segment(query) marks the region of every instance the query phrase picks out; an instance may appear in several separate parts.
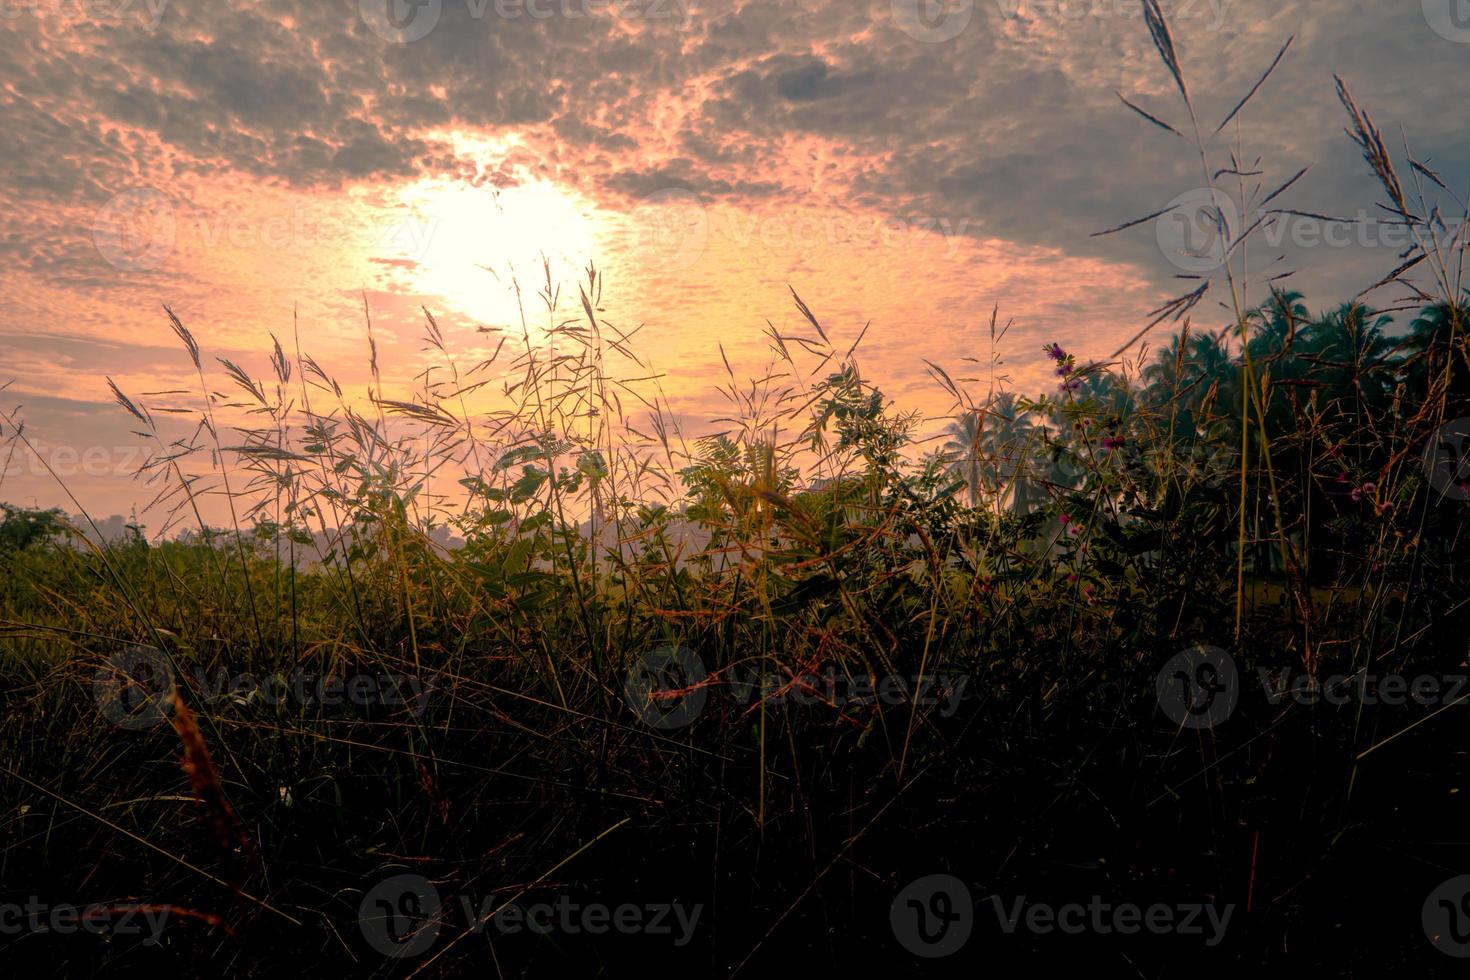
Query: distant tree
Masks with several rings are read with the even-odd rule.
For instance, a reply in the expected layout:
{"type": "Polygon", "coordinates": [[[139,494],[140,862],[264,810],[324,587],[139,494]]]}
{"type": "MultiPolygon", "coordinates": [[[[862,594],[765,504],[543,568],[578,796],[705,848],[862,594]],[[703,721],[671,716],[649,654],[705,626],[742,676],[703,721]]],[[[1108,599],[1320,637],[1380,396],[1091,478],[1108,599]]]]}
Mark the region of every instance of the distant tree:
{"type": "Polygon", "coordinates": [[[974,509],[979,506],[986,462],[983,445],[983,414],[978,411],[969,411],[960,415],[947,427],[946,432],[950,437],[943,447],[952,474],[964,480],[968,488],[969,506],[974,509]]]}
{"type": "Polygon", "coordinates": [[[1027,514],[1033,504],[1044,504],[1047,496],[1034,479],[1035,426],[1029,413],[1022,407],[1014,394],[1004,393],[993,400],[983,441],[984,448],[992,463],[992,470],[997,484],[1009,490],[1012,511],[1027,514]]]}
{"type": "Polygon", "coordinates": [[[1442,388],[1450,400],[1452,413],[1460,411],[1470,400],[1470,345],[1466,336],[1470,323],[1470,305],[1455,307],[1447,303],[1439,303],[1424,309],[1410,326],[1410,333],[1404,344],[1408,354],[1403,371],[1408,391],[1416,400],[1423,401],[1442,388]]]}
{"type": "MultiPolygon", "coordinates": [[[[1239,416],[1238,401],[1240,366],[1220,336],[1209,334],[1191,334],[1181,349],[1181,336],[1177,335],[1157,353],[1155,360],[1144,368],[1142,375],[1145,385],[1144,400],[1151,408],[1173,419],[1172,437],[1175,442],[1190,444],[1211,434],[1210,429],[1216,422],[1239,416]]],[[[1228,438],[1228,432],[1213,433],[1228,438]]]]}
{"type": "Polygon", "coordinates": [[[1013,509],[1028,508],[1033,495],[1032,486],[1026,479],[1034,427],[1013,393],[1005,393],[996,397],[985,410],[966,412],[956,418],[947,428],[948,440],[943,447],[950,473],[966,482],[971,507],[979,507],[983,490],[991,487],[1003,498],[1009,494],[1013,509]]]}
{"type": "Polygon", "coordinates": [[[64,516],[60,510],[39,510],[18,508],[7,504],[0,504],[4,516],[0,521],[0,551],[19,551],[45,543],[65,530],[64,516]]]}

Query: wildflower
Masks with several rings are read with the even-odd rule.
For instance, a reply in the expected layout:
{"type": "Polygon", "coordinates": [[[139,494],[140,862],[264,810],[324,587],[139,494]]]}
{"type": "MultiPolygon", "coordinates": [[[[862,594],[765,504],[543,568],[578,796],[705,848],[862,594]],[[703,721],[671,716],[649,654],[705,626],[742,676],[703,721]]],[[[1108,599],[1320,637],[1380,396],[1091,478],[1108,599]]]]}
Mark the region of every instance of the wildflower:
{"type": "Polygon", "coordinates": [[[1057,362],[1056,375],[1064,379],[1059,386],[1059,390],[1066,393],[1078,390],[1082,385],[1074,377],[1077,370],[1075,357],[1061,348],[1059,344],[1053,343],[1042,349],[1051,360],[1057,362]]]}
{"type": "Polygon", "coordinates": [[[1105,439],[1103,444],[1104,448],[1110,451],[1120,449],[1126,444],[1126,440],[1122,437],[1116,436],[1105,439]]]}

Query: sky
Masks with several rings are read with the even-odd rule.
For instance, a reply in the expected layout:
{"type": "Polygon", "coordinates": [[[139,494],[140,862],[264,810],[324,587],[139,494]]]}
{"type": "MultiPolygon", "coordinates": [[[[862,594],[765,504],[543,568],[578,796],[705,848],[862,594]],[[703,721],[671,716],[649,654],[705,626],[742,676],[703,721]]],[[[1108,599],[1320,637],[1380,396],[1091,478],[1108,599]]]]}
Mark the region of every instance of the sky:
{"type": "MultiPolygon", "coordinates": [[[[227,386],[218,357],[265,374],[273,335],[302,347],[353,392],[369,379],[365,312],[371,316],[387,398],[407,398],[425,363],[423,309],[435,315],[454,354],[473,364],[531,308],[549,267],[567,317],[589,263],[603,275],[602,309],[660,375],[671,410],[692,434],[711,430],[728,408],[714,388],[727,360],[738,377],[760,377],[771,361],[765,329],[811,336],[790,295],[799,293],[841,348],[865,329],[859,364],[898,406],[924,412],[936,432],[953,405],[925,364],[940,365],[982,397],[993,385],[1037,393],[1051,386],[1042,346],[1056,341],[1085,361],[1109,359],[1165,301],[1220,275],[1218,248],[1198,222],[1199,200],[1211,200],[1198,150],[1124,106],[1120,95],[1191,137],[1191,120],[1149,37],[1138,0],[32,0],[0,3],[0,410],[0,448],[23,419],[33,448],[0,459],[0,501],[76,509],[38,456],[97,513],[127,513],[154,495],[130,476],[145,448],[105,379],[149,406],[198,406],[186,396],[144,394],[198,388],[192,363],[169,326],[166,304],[198,338],[214,390],[227,386]],[[989,345],[991,310],[1012,324],[998,352],[989,345]],[[1161,217],[1108,237],[1093,234],[1163,210],[1161,217]]],[[[1456,191],[1442,203],[1449,220],[1463,220],[1470,155],[1463,124],[1470,60],[1468,0],[1177,0],[1165,3],[1212,167],[1247,173],[1219,179],[1245,226],[1261,199],[1305,167],[1310,169],[1275,205],[1354,221],[1349,225],[1286,217],[1232,260],[1254,302],[1276,274],[1319,309],[1347,300],[1394,268],[1407,240],[1375,207],[1382,196],[1344,128],[1332,77],[1339,72],[1402,159],[1404,141],[1456,191]],[[1218,135],[1215,130],[1291,38],[1291,50],[1245,110],[1218,135]]],[[[1217,288],[1194,313],[1197,325],[1218,328],[1229,320],[1217,288]]],[[[1400,298],[1392,286],[1367,298],[1386,307],[1400,298]]]]}

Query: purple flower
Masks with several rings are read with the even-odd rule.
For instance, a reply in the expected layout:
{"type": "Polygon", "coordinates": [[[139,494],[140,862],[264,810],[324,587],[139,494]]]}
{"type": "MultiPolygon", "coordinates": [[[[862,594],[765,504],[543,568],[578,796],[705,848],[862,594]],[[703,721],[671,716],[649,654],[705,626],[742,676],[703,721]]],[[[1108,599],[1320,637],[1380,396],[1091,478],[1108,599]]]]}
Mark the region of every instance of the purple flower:
{"type": "Polygon", "coordinates": [[[1120,449],[1126,444],[1126,440],[1122,437],[1118,436],[1114,436],[1106,439],[1103,444],[1104,448],[1110,451],[1120,449]]]}

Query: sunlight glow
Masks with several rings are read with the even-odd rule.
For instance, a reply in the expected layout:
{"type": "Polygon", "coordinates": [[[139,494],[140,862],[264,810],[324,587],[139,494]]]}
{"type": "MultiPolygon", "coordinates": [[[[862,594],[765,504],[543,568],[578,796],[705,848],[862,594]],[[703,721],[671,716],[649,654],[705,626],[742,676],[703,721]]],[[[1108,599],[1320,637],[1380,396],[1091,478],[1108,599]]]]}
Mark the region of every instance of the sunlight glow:
{"type": "Polygon", "coordinates": [[[448,305],[485,325],[502,326],[519,323],[513,280],[519,281],[523,296],[530,301],[542,283],[543,257],[559,270],[579,269],[594,258],[595,208],[583,196],[546,180],[532,178],[508,187],[474,186],[462,180],[426,179],[406,187],[400,194],[402,215],[383,237],[374,256],[404,268],[405,283],[415,292],[441,296],[448,305]]]}

